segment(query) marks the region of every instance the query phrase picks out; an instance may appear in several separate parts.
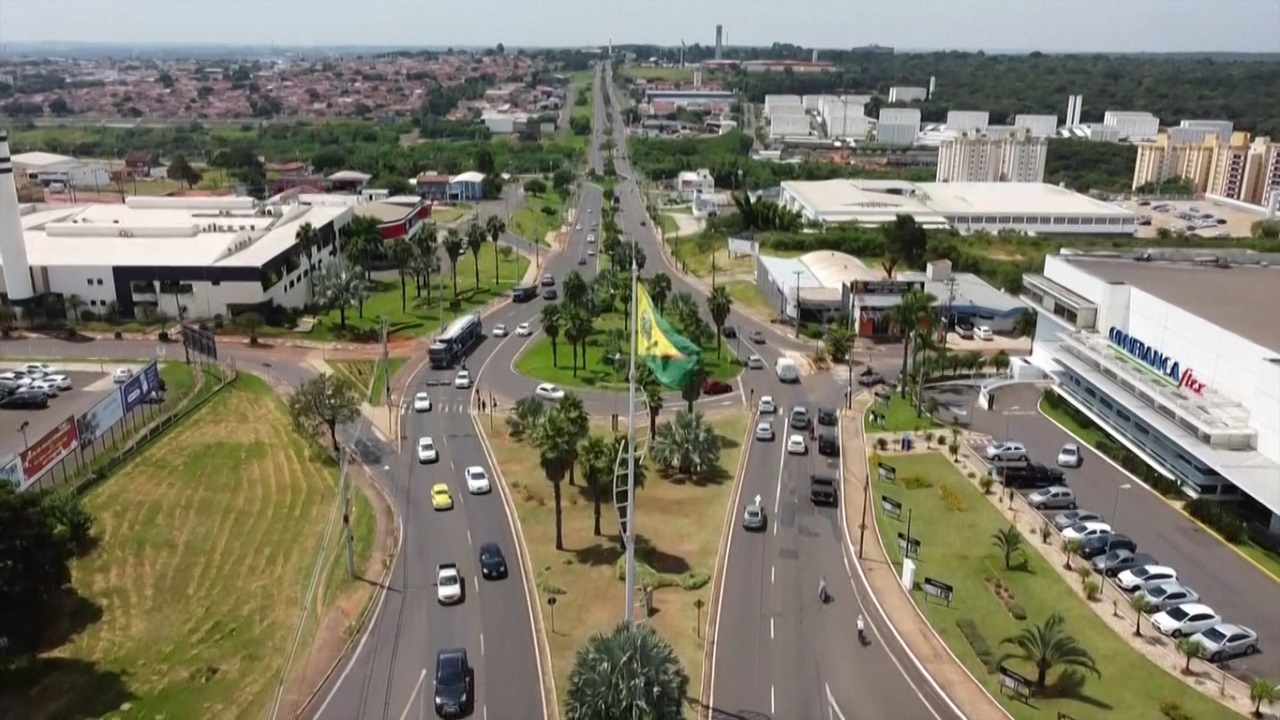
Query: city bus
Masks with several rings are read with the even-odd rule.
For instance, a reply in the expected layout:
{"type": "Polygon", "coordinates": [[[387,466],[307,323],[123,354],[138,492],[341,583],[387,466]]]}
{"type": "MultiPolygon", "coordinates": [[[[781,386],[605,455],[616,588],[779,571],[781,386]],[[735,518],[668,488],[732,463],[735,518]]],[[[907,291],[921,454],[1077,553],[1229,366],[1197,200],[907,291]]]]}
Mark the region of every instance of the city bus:
{"type": "Polygon", "coordinates": [[[468,353],[479,340],[482,334],[481,316],[476,313],[461,316],[451,322],[429,347],[428,352],[430,366],[435,369],[444,369],[452,367],[468,353]]]}

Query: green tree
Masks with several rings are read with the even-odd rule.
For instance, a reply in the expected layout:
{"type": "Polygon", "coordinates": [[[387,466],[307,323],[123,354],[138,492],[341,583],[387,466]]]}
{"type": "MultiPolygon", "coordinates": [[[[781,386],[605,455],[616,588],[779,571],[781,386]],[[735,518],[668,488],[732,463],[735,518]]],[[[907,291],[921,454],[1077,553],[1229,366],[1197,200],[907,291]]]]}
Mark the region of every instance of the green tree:
{"type": "Polygon", "coordinates": [[[482,146],[476,149],[473,160],[475,170],[487,176],[493,173],[496,169],[496,165],[492,151],[488,147],[482,146]]]}
{"type": "Polygon", "coordinates": [[[562,315],[565,321],[564,334],[566,340],[570,342],[573,353],[573,376],[577,377],[579,354],[581,358],[581,366],[586,370],[587,362],[587,341],[591,336],[594,318],[588,314],[584,307],[575,305],[565,305],[562,315]]]}
{"type": "Polygon", "coordinates": [[[681,720],[689,687],[689,678],[674,649],[647,624],[620,623],[610,634],[594,634],[577,651],[570,674],[565,703],[565,720],[616,720],[628,718],[643,718],[647,720],[681,720]]]}
{"type": "Polygon", "coordinates": [[[823,341],[828,353],[834,362],[843,363],[849,358],[855,336],[844,323],[834,322],[827,326],[823,341]]]}
{"type": "Polygon", "coordinates": [[[499,215],[490,215],[485,222],[485,229],[491,242],[494,244],[494,280],[496,284],[500,280],[499,261],[499,244],[501,239],[508,229],[504,221],[499,215]]]}
{"type": "Polygon", "coordinates": [[[709,375],[703,363],[699,357],[687,374],[684,385],[681,389],[681,397],[686,403],[686,411],[692,413],[694,405],[701,396],[701,390],[709,375]]]}
{"type": "Polygon", "coordinates": [[[586,281],[578,271],[571,269],[562,282],[562,287],[564,303],[580,308],[586,308],[586,301],[589,291],[589,287],[586,281]]]}
{"type": "Polygon", "coordinates": [[[658,428],[651,452],[654,460],[664,471],[695,477],[704,477],[718,465],[720,454],[720,441],[714,430],[701,413],[682,411],[677,413],[673,421],[665,423],[658,428]]]}
{"type": "Polygon", "coordinates": [[[1143,615],[1151,612],[1155,609],[1156,605],[1140,592],[1130,597],[1130,608],[1135,611],[1135,636],[1142,636],[1141,622],[1143,615]]]}
{"type": "Polygon", "coordinates": [[[47,510],[45,499],[35,492],[20,493],[9,483],[0,481],[0,526],[5,529],[0,535],[0,637],[5,640],[0,657],[29,657],[36,653],[42,632],[47,625],[58,594],[71,580],[69,562],[73,555],[69,530],[60,531],[57,518],[47,510]]]}
{"type": "Polygon", "coordinates": [[[41,508],[45,514],[55,524],[55,534],[75,556],[82,555],[92,549],[93,539],[92,533],[94,524],[93,517],[83,505],[80,495],[70,488],[64,488],[38,494],[41,499],[41,508]]]}
{"type": "Polygon", "coordinates": [[[536,439],[536,444],[539,454],[539,464],[547,480],[552,484],[555,515],[555,550],[564,550],[562,504],[562,482],[575,465],[577,456],[577,440],[568,419],[560,412],[558,406],[548,412],[536,439]]]}
{"type": "Polygon", "coordinates": [[[562,307],[558,304],[546,304],[540,314],[541,328],[551,342],[553,357],[553,367],[558,367],[558,339],[561,331],[562,313],[562,307]]]}
{"type": "MultiPolygon", "coordinates": [[[[707,307],[715,326],[717,337],[721,334],[731,312],[733,302],[725,287],[717,284],[712,290],[707,300],[707,307]]],[[[721,356],[723,343],[715,341],[717,358],[721,356]]]]}
{"type": "Polygon", "coordinates": [[[544,195],[547,191],[548,187],[546,182],[539,178],[533,178],[523,183],[523,189],[528,195],[539,196],[544,195]]]}
{"type": "Polygon", "coordinates": [[[562,167],[556,170],[552,176],[552,185],[560,196],[566,195],[575,178],[574,174],[571,170],[562,167]]]}
{"type": "Polygon", "coordinates": [[[650,441],[655,439],[658,417],[664,406],[663,386],[648,365],[642,365],[639,370],[639,387],[643,392],[643,397],[649,417],[649,425],[648,432],[650,441]]]}
{"type": "Polygon", "coordinates": [[[411,243],[414,249],[411,266],[415,281],[415,287],[416,297],[421,297],[421,291],[424,284],[427,289],[427,304],[431,305],[432,291],[431,275],[439,270],[439,259],[436,251],[438,243],[438,235],[435,227],[431,226],[413,236],[411,243]]]}
{"type": "Polygon", "coordinates": [[[1250,683],[1250,700],[1256,704],[1252,715],[1257,718],[1264,716],[1261,710],[1263,704],[1271,704],[1280,698],[1280,685],[1265,678],[1254,678],[1250,683]]]}
{"type": "Polygon", "coordinates": [[[446,233],[443,245],[445,252],[450,264],[453,292],[453,296],[456,301],[458,296],[457,279],[457,268],[458,262],[465,244],[464,238],[460,235],[456,229],[450,228],[446,233]]]}
{"type": "Polygon", "coordinates": [[[900,373],[900,382],[902,397],[906,398],[906,388],[910,375],[908,371],[908,364],[912,349],[920,338],[922,325],[927,327],[932,314],[935,298],[926,292],[913,290],[904,294],[890,312],[891,321],[903,338],[902,363],[900,373]]]}
{"type": "Polygon", "coordinates": [[[363,270],[344,257],[333,257],[322,266],[319,273],[312,275],[315,280],[315,294],[320,303],[327,308],[337,308],[339,312],[341,329],[346,330],[346,310],[353,305],[362,305],[368,295],[369,287],[363,270]]]}
{"type": "Polygon", "coordinates": [[[1192,660],[1198,657],[1203,650],[1203,646],[1201,642],[1191,637],[1181,637],[1175,636],[1177,639],[1176,643],[1178,651],[1184,656],[1185,661],[1183,673],[1189,675],[1191,672],[1191,664],[1192,660]]]}
{"type": "Polygon", "coordinates": [[[336,426],[354,421],[359,415],[360,396],[357,390],[351,382],[337,375],[322,373],[305,381],[289,396],[288,407],[291,419],[296,429],[304,435],[311,432],[319,425],[327,430],[333,451],[338,454],[340,449],[336,434],[336,426]]]}
{"type": "Polygon", "coordinates": [[[647,284],[650,297],[660,313],[665,312],[665,305],[668,297],[672,290],[672,285],[671,278],[664,272],[659,271],[650,278],[647,284]]]}
{"type": "MultiPolygon", "coordinates": [[[[575,393],[570,391],[565,393],[564,397],[556,404],[555,411],[564,422],[564,426],[570,431],[575,449],[588,435],[590,430],[590,417],[581,398],[575,393]]],[[[571,466],[568,470],[569,483],[572,487],[575,483],[575,467],[571,466]]]]}
{"type": "Polygon", "coordinates": [[[998,530],[992,535],[992,542],[1003,556],[1005,568],[1010,570],[1013,556],[1022,550],[1023,544],[1023,538],[1015,526],[1011,525],[1006,528],[998,530]]]}
{"type": "Polygon", "coordinates": [[[547,405],[534,396],[526,396],[516,402],[506,420],[508,433],[511,438],[518,440],[535,437],[546,415],[547,405]]]}
{"type": "Polygon", "coordinates": [[[1001,646],[1009,646],[1015,650],[999,659],[1002,666],[1006,660],[1015,659],[1029,663],[1037,669],[1032,690],[1041,694],[1047,687],[1048,673],[1057,667],[1067,667],[1082,670],[1101,678],[1101,673],[1090,653],[1079,644],[1077,640],[1066,632],[1065,621],[1061,615],[1053,613],[1042,623],[1025,627],[1018,633],[1001,640],[1001,646]]]}
{"type": "Polygon", "coordinates": [[[385,256],[385,249],[378,221],[368,216],[355,215],[344,230],[345,238],[341,245],[342,254],[365,271],[366,280],[370,280],[372,264],[385,256]]]}
{"type": "Polygon", "coordinates": [[[239,314],[233,317],[233,321],[236,326],[242,329],[248,334],[250,345],[258,345],[258,340],[257,331],[265,324],[265,320],[260,313],[252,311],[248,311],[239,314]]]}
{"type": "Polygon", "coordinates": [[[593,534],[598,537],[602,535],[602,490],[612,479],[616,457],[616,446],[612,439],[598,434],[592,434],[583,441],[579,447],[578,462],[581,476],[591,496],[593,504],[593,534]]]}
{"type": "Polygon", "coordinates": [[[395,266],[398,274],[401,293],[402,312],[407,312],[407,278],[412,265],[415,250],[405,238],[397,238],[390,243],[387,249],[388,256],[395,266]]]}
{"type": "Polygon", "coordinates": [[[885,255],[882,265],[888,278],[894,277],[894,271],[899,264],[904,264],[911,268],[919,267],[923,262],[927,248],[927,235],[923,227],[917,224],[913,216],[906,214],[898,214],[892,224],[885,226],[885,255]]]}
{"type": "Polygon", "coordinates": [[[180,153],[174,155],[166,168],[166,175],[169,179],[186,184],[189,188],[200,182],[203,177],[201,173],[192,167],[184,155],[180,153]]]}
{"type": "Polygon", "coordinates": [[[317,248],[320,239],[319,234],[315,227],[309,222],[303,222],[295,232],[295,242],[302,250],[306,258],[308,274],[315,272],[314,257],[314,253],[317,248]]]}
{"type": "Polygon", "coordinates": [[[488,238],[487,232],[485,228],[473,219],[468,226],[466,234],[466,244],[472,256],[475,285],[477,292],[480,288],[479,267],[479,251],[484,245],[488,238]]]}

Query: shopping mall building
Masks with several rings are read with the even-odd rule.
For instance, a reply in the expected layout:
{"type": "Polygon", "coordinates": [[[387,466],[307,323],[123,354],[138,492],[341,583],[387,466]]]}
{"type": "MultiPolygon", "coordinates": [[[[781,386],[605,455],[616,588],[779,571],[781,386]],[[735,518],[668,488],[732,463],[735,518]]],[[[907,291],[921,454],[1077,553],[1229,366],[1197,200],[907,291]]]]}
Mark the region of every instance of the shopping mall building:
{"type": "Polygon", "coordinates": [[[1190,496],[1239,500],[1247,516],[1280,533],[1280,254],[1154,249],[1129,253],[1069,253],[1048,257],[1043,274],[1025,275],[1023,299],[1040,310],[1032,361],[1053,375],[1064,396],[1157,470],[1179,481],[1190,496]]]}

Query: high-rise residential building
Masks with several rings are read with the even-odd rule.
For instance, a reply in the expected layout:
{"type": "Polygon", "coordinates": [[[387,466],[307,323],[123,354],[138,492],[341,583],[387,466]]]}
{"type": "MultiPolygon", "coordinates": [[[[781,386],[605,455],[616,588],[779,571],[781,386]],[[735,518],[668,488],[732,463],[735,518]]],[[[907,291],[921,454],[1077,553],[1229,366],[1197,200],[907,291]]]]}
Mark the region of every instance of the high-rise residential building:
{"type": "Polygon", "coordinates": [[[1280,152],[1268,137],[1252,140],[1246,132],[1234,132],[1224,141],[1219,133],[1212,131],[1197,142],[1178,142],[1179,134],[1172,132],[1181,128],[1171,128],[1170,132],[1159,134],[1153,141],[1139,143],[1132,185],[1134,190],[1147,186],[1157,186],[1163,183],[1184,183],[1194,191],[1255,204],[1264,204],[1273,188],[1280,188],[1280,152]]]}
{"type": "Polygon", "coordinates": [[[1029,128],[1006,128],[1001,126],[999,132],[965,131],[955,133],[943,140],[939,148],[938,164],[936,178],[937,182],[1043,182],[1047,147],[1047,139],[1034,136],[1029,128]]]}

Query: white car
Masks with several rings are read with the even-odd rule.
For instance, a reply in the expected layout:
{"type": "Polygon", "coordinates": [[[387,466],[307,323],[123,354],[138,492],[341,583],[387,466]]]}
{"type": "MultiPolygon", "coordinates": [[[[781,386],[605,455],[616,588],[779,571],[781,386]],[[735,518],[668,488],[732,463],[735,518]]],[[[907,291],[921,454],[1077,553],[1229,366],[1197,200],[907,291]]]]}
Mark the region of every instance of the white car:
{"type": "Polygon", "coordinates": [[[597,237],[593,234],[589,234],[587,237],[587,242],[590,243],[595,243],[597,237]]]}
{"type": "Polygon", "coordinates": [[[467,389],[471,387],[472,381],[469,371],[465,370],[461,370],[456,374],[453,385],[457,389],[467,389]]]}
{"type": "Polygon", "coordinates": [[[48,363],[28,363],[21,368],[26,375],[34,377],[38,376],[42,377],[47,375],[56,374],[61,374],[62,370],[48,363]]]}
{"type": "Polygon", "coordinates": [[[762,420],[757,425],[755,429],[755,438],[759,441],[773,441],[775,437],[772,420],[762,420]]]}
{"type": "Polygon", "coordinates": [[[0,381],[16,384],[21,387],[27,387],[34,381],[23,373],[13,372],[0,373],[0,381]]]}
{"type": "Polygon", "coordinates": [[[133,369],[126,367],[122,367],[115,370],[112,377],[114,383],[119,384],[125,383],[133,377],[134,373],[133,369]]]}
{"type": "Polygon", "coordinates": [[[439,461],[438,452],[431,437],[419,437],[417,445],[417,456],[420,463],[433,463],[439,461]]]}
{"type": "Polygon", "coordinates": [[[1073,443],[1068,443],[1061,448],[1056,461],[1058,466],[1072,468],[1080,467],[1082,463],[1082,454],[1079,446],[1073,443]]]}
{"type": "Polygon", "coordinates": [[[1078,523],[1064,530],[1062,534],[1064,540],[1078,540],[1082,541],[1088,538],[1103,535],[1107,535],[1112,533],[1112,528],[1108,523],[1092,521],[1078,523]]]}
{"type": "Polygon", "coordinates": [[[1116,583],[1122,589],[1128,591],[1140,590],[1148,586],[1164,582],[1177,580],[1177,572],[1171,567],[1155,565],[1149,565],[1121,572],[1116,578],[1116,583]]]}
{"type": "Polygon", "coordinates": [[[532,333],[532,328],[530,323],[520,323],[516,328],[516,335],[524,337],[529,337],[532,333]]]}
{"type": "Polygon", "coordinates": [[[415,394],[413,401],[413,408],[415,412],[427,412],[432,410],[432,402],[428,393],[424,391],[415,394]]]}
{"type": "Polygon", "coordinates": [[[974,334],[976,339],[984,341],[990,341],[994,339],[994,334],[991,328],[987,326],[979,326],[975,328],[974,334]]]}
{"type": "Polygon", "coordinates": [[[777,412],[777,408],[772,397],[767,395],[766,395],[761,397],[758,403],[758,412],[761,414],[772,414],[777,412]]]}
{"type": "Polygon", "coordinates": [[[587,251],[587,255],[590,256],[595,256],[596,254],[595,249],[593,248],[588,248],[587,251]]]}
{"type": "Polygon", "coordinates": [[[73,389],[73,384],[69,376],[62,374],[54,374],[43,377],[43,382],[51,384],[59,391],[68,391],[73,389]]]}
{"type": "Polygon", "coordinates": [[[29,391],[39,391],[44,393],[50,397],[56,397],[59,393],[58,389],[54,384],[43,379],[39,379],[31,382],[25,389],[29,391]]]}
{"type": "Polygon", "coordinates": [[[438,600],[441,604],[453,604],[462,600],[464,586],[457,565],[453,563],[445,563],[438,566],[436,583],[438,600]]]}
{"type": "Polygon", "coordinates": [[[1179,605],[1155,614],[1151,618],[1151,623],[1162,634],[1177,638],[1187,635],[1193,635],[1217,626],[1222,623],[1222,618],[1210,607],[1206,605],[1192,602],[1179,605]]]}
{"type": "Polygon", "coordinates": [[[490,334],[494,337],[505,337],[507,334],[506,324],[502,323],[497,323],[494,327],[490,334]]]}
{"type": "Polygon", "coordinates": [[[761,356],[753,354],[748,358],[747,365],[749,369],[765,369],[765,364],[761,356]]]}
{"type": "Polygon", "coordinates": [[[473,494],[485,494],[491,492],[491,484],[486,471],[483,467],[477,466],[471,466],[464,469],[464,474],[468,491],[473,494]]]}
{"type": "Polygon", "coordinates": [[[1212,662],[1221,662],[1235,657],[1255,654],[1258,650],[1258,634],[1246,626],[1224,623],[1196,634],[1192,639],[1200,644],[1200,655],[1212,662]]]}
{"type": "Polygon", "coordinates": [[[581,223],[577,223],[575,227],[576,230],[582,230],[582,225],[581,223]]]}
{"type": "Polygon", "coordinates": [[[788,437],[785,451],[789,454],[807,454],[807,446],[804,436],[797,434],[793,434],[788,437]]]}
{"type": "Polygon", "coordinates": [[[549,383],[542,383],[537,386],[535,390],[535,395],[540,398],[547,400],[557,401],[563,399],[565,395],[565,391],[557,386],[549,383]]]}
{"type": "Polygon", "coordinates": [[[1028,456],[1027,448],[1022,443],[1010,441],[1000,441],[989,444],[985,449],[985,455],[987,460],[1015,460],[1024,458],[1028,456]]]}

